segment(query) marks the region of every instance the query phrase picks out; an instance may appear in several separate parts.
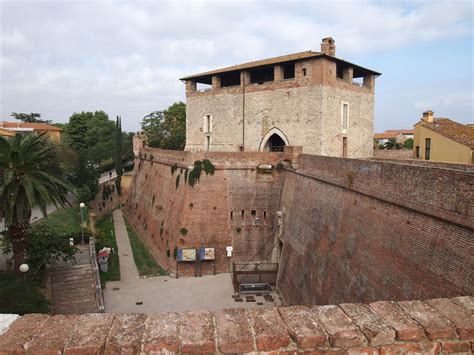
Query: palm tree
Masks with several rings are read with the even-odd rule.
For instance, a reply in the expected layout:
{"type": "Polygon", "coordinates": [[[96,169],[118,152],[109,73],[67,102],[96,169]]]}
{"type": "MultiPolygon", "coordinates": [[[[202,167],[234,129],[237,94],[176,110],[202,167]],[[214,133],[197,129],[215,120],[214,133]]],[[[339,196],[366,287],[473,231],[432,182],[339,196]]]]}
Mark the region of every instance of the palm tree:
{"type": "Polygon", "coordinates": [[[390,150],[393,149],[401,149],[402,146],[401,143],[398,142],[396,138],[389,138],[387,142],[384,144],[385,148],[390,150]]]}
{"type": "Polygon", "coordinates": [[[48,145],[42,135],[38,136],[29,135],[25,136],[17,135],[9,139],[0,136],[0,209],[4,210],[6,222],[12,244],[14,265],[16,276],[21,277],[19,266],[24,262],[27,232],[30,222],[32,208],[37,205],[45,217],[47,214],[46,209],[48,204],[53,204],[57,207],[67,204],[66,196],[71,187],[67,181],[63,178],[57,170],[51,168],[51,162],[56,162],[58,158],[53,145],[48,145]]]}

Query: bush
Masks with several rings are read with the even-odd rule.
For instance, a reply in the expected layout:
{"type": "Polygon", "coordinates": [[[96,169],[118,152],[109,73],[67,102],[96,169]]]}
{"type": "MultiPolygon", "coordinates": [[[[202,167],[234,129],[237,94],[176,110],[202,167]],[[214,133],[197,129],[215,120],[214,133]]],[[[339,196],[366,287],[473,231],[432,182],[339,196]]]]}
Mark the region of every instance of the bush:
{"type": "MultiPolygon", "coordinates": [[[[29,277],[38,281],[42,280],[47,266],[60,260],[64,262],[70,261],[75,262],[75,254],[79,251],[76,247],[70,245],[69,239],[76,236],[73,234],[59,234],[54,232],[44,225],[40,225],[29,229],[27,235],[27,247],[26,249],[25,262],[30,266],[29,277]]],[[[6,233],[2,247],[4,255],[11,252],[11,244],[8,233],[6,233]]]]}
{"type": "Polygon", "coordinates": [[[49,302],[41,292],[37,284],[31,281],[16,279],[13,273],[0,273],[0,313],[9,313],[22,315],[28,313],[49,313],[49,302]]]}

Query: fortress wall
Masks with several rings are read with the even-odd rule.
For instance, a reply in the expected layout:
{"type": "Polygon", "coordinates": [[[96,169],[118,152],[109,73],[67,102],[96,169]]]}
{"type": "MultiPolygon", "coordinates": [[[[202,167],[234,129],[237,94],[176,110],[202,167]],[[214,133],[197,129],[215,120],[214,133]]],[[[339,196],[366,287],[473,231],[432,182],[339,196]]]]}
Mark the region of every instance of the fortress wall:
{"type": "MultiPolygon", "coordinates": [[[[144,238],[154,255],[165,268],[174,271],[176,266],[174,255],[175,248],[216,247],[216,272],[228,272],[231,261],[248,261],[254,256],[253,262],[270,258],[273,242],[274,219],[280,198],[281,175],[275,171],[270,174],[258,172],[256,168],[260,164],[264,163],[276,165],[278,161],[292,158],[291,153],[193,153],[144,148],[136,160],[133,178],[124,212],[130,221],[144,238]],[[216,166],[214,175],[206,175],[203,171],[199,182],[193,187],[185,183],[185,171],[194,161],[208,159],[216,166]],[[234,252],[232,259],[226,256],[226,246],[233,246],[234,252]],[[177,170],[172,174],[171,167],[176,164],[177,170]],[[179,186],[175,181],[179,175],[179,186]]],[[[179,263],[179,275],[195,275],[195,263],[179,263]]],[[[201,263],[202,274],[210,274],[214,272],[214,264],[210,262],[201,263]]]]}
{"type": "Polygon", "coordinates": [[[378,299],[409,300],[474,294],[474,234],[473,173],[459,170],[361,160],[351,160],[318,156],[300,155],[299,170],[293,171],[286,169],[281,204],[285,209],[282,259],[279,272],[279,290],[286,304],[326,304],[348,302],[370,302],[378,299]]]}

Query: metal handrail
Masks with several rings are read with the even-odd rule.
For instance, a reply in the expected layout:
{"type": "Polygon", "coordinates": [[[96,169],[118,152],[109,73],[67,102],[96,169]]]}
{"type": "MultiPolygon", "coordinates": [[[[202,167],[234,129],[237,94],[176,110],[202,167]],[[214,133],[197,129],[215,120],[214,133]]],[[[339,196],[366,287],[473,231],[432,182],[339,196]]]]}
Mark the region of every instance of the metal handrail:
{"type": "Polygon", "coordinates": [[[104,297],[101,285],[100,278],[99,268],[97,262],[97,258],[95,248],[94,238],[90,236],[89,240],[90,252],[91,264],[93,272],[94,285],[96,297],[99,307],[99,312],[101,313],[105,312],[105,306],[104,297]]]}

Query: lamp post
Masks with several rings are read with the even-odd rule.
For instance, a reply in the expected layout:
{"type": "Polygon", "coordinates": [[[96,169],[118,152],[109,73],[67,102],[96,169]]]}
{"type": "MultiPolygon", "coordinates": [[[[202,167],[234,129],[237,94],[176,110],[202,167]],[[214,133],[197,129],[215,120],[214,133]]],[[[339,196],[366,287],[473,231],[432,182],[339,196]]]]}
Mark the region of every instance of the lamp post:
{"type": "Polygon", "coordinates": [[[81,219],[81,244],[84,245],[84,224],[83,215],[83,211],[85,207],[85,203],[81,202],[79,205],[80,209],[81,219]]]}
{"type": "Polygon", "coordinates": [[[20,273],[21,272],[22,272],[24,276],[24,280],[26,280],[26,274],[29,270],[29,265],[25,263],[24,263],[19,266],[20,273]]]}

